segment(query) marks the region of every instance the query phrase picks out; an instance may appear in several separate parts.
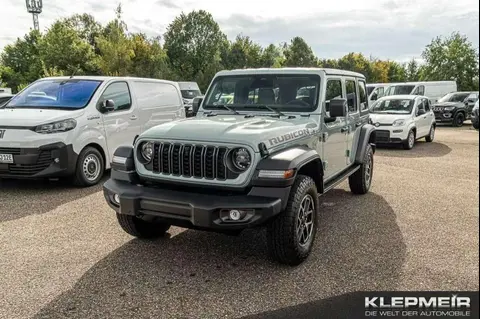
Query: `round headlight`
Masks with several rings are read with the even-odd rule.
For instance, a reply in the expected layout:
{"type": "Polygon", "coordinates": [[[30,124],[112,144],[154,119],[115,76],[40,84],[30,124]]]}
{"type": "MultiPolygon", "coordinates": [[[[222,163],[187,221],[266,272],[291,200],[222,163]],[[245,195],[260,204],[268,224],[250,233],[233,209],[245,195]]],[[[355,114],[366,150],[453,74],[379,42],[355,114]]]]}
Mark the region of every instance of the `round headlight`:
{"type": "Polygon", "coordinates": [[[247,149],[243,148],[238,148],[240,149],[235,149],[232,154],[232,162],[235,168],[242,171],[246,170],[250,165],[251,163],[251,157],[247,149]]]}
{"type": "Polygon", "coordinates": [[[153,151],[153,149],[154,147],[152,142],[146,142],[141,145],[141,154],[144,159],[148,162],[152,159],[153,151]]]}

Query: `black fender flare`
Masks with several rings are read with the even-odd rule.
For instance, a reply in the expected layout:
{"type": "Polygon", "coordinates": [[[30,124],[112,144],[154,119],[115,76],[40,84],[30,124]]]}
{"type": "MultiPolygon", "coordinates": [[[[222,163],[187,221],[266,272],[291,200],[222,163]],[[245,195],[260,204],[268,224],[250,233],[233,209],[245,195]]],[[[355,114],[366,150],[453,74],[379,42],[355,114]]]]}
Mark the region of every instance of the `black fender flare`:
{"type": "Polygon", "coordinates": [[[375,143],[376,143],[375,139],[376,135],[375,130],[376,130],[374,126],[370,124],[364,124],[361,129],[357,147],[357,150],[355,158],[355,163],[359,164],[363,164],[363,162],[365,157],[365,153],[368,143],[372,146],[374,153],[376,149],[375,143]]]}
{"type": "Polygon", "coordinates": [[[317,172],[320,179],[323,174],[323,165],[320,157],[317,151],[305,145],[298,145],[294,146],[291,146],[273,153],[267,157],[262,159],[257,165],[252,181],[253,186],[281,187],[292,186],[298,172],[299,171],[308,164],[313,166],[312,168],[317,172]],[[294,175],[288,179],[281,179],[263,178],[259,177],[259,172],[262,170],[270,170],[281,171],[294,170],[294,175]]]}

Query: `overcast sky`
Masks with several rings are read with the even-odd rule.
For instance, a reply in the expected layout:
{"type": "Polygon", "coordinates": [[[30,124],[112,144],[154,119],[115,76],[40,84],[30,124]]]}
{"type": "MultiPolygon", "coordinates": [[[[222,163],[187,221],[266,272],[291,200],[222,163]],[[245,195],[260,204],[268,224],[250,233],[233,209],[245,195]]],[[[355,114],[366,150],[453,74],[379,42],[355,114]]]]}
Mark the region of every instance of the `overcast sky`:
{"type": "MultiPolygon", "coordinates": [[[[350,52],[360,52],[380,58],[403,61],[418,57],[425,46],[437,35],[448,35],[455,30],[466,34],[477,48],[479,44],[479,7],[478,0],[426,0],[419,1],[407,0],[330,0],[318,1],[298,0],[292,1],[222,0],[122,0],[124,18],[130,31],[140,31],[152,35],[162,35],[165,31],[166,27],[178,13],[201,9],[208,10],[231,40],[239,33],[247,34],[255,41],[263,45],[288,41],[295,36],[302,36],[320,58],[338,58],[350,52]]],[[[113,0],[43,0],[43,10],[39,18],[41,30],[44,30],[56,19],[78,13],[89,12],[102,24],[114,18],[114,10],[119,1],[113,0]]],[[[32,17],[26,10],[25,0],[2,0],[0,24],[0,49],[24,35],[33,26],[32,17]]]]}

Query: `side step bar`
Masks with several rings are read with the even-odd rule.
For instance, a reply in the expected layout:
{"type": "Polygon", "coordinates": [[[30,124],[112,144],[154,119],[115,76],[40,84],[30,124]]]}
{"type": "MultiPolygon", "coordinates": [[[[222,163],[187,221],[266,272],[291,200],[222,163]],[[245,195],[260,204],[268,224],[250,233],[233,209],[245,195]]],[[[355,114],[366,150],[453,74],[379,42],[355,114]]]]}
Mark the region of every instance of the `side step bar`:
{"type": "Polygon", "coordinates": [[[324,194],[332,189],[342,182],[351,175],[355,173],[359,168],[360,170],[361,165],[356,165],[350,168],[349,168],[333,178],[333,179],[328,182],[324,184],[324,189],[323,194],[324,194]]]}

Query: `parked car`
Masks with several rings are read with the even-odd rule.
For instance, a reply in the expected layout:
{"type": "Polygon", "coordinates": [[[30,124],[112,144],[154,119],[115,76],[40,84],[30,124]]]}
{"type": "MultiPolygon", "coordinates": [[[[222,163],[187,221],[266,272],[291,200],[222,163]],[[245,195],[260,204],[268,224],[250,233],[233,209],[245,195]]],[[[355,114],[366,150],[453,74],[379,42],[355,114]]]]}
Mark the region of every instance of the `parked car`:
{"type": "Polygon", "coordinates": [[[474,128],[478,130],[480,125],[479,124],[479,100],[477,100],[473,108],[472,112],[471,121],[474,128]]]}
{"type": "Polygon", "coordinates": [[[437,122],[442,123],[451,123],[454,127],[459,127],[463,125],[464,121],[470,119],[472,109],[479,96],[479,92],[456,92],[447,94],[438,101],[434,106],[435,117],[437,122]]]}
{"type": "Polygon", "coordinates": [[[181,93],[177,83],[163,80],[121,77],[107,77],[79,76],[77,77],[53,77],[40,79],[27,87],[9,101],[0,111],[0,177],[17,178],[46,178],[67,177],[72,178],[74,183],[81,186],[89,186],[97,184],[101,179],[105,170],[109,168],[115,149],[122,145],[132,145],[136,137],[144,131],[159,124],[185,117],[181,93]]]}
{"type": "Polygon", "coordinates": [[[201,91],[197,83],[195,82],[178,82],[181,91],[183,102],[186,105],[191,105],[194,98],[202,95],[201,91]]]}
{"type": "Polygon", "coordinates": [[[1,108],[14,96],[13,94],[5,93],[0,93],[0,108],[1,108]]]}
{"type": "Polygon", "coordinates": [[[376,140],[377,144],[386,144],[395,143],[402,144],[405,149],[409,150],[413,148],[416,140],[425,138],[428,143],[434,140],[436,125],[435,117],[431,108],[429,100],[426,96],[402,95],[387,96],[380,99],[370,108],[370,117],[371,123],[376,127],[376,140]]]}
{"type": "Polygon", "coordinates": [[[115,212],[120,226],[130,235],[142,238],[153,238],[161,236],[173,225],[187,228],[236,234],[247,228],[266,226],[269,252],[280,263],[297,265],[309,257],[318,227],[319,195],[327,192],[347,178],[351,191],[357,194],[367,194],[372,183],[374,156],[374,127],[368,123],[369,114],[365,78],[362,74],[347,71],[324,69],[284,68],[280,69],[249,69],[219,72],[214,77],[204,99],[198,97],[193,104],[196,117],[160,125],[141,134],[133,146],[117,147],[113,158],[111,178],[104,184],[105,200],[115,212]],[[221,102],[224,95],[231,95],[232,88],[235,93],[231,105],[221,102]]]}
{"type": "Polygon", "coordinates": [[[367,84],[367,91],[369,103],[369,105],[372,105],[375,101],[384,96],[385,92],[385,90],[392,84],[388,83],[370,83],[372,84],[367,84]]]}
{"type": "Polygon", "coordinates": [[[385,96],[400,95],[414,95],[427,96],[432,104],[436,103],[441,97],[448,93],[457,91],[457,86],[456,81],[426,81],[424,82],[413,82],[397,83],[393,83],[387,88],[385,92],[385,96]]]}

